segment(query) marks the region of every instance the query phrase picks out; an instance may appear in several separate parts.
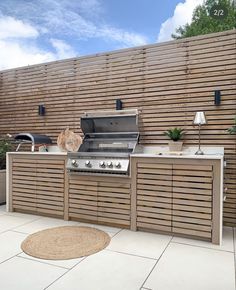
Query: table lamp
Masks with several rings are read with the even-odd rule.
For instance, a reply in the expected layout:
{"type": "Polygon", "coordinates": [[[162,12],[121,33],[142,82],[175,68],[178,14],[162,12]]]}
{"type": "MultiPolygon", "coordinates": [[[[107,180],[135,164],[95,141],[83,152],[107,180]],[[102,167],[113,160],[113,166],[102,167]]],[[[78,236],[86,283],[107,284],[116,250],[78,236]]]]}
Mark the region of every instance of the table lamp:
{"type": "Polygon", "coordinates": [[[199,132],[198,130],[199,136],[198,145],[198,149],[195,154],[196,155],[204,155],[204,153],[201,149],[200,146],[201,140],[200,135],[201,125],[203,125],[207,123],[207,122],[204,112],[196,112],[193,123],[194,125],[198,125],[199,132]]]}

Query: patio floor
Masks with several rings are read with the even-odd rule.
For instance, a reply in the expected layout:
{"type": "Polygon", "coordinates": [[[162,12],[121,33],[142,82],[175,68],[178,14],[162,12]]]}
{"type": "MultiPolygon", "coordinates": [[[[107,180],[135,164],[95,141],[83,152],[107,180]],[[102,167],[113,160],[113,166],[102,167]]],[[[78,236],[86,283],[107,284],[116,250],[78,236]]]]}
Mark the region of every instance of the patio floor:
{"type": "Polygon", "coordinates": [[[167,290],[235,290],[235,259],[236,229],[225,227],[222,247],[205,242],[164,235],[129,231],[110,227],[91,225],[107,232],[112,238],[110,245],[104,250],[96,254],[83,258],[59,261],[44,260],[32,258],[21,251],[20,245],[27,235],[37,231],[56,226],[81,224],[83,223],[69,222],[56,219],[16,213],[6,213],[4,206],[0,206],[0,288],[4,290],[40,290],[44,289],[53,290],[134,290],[142,289],[167,290]]]}

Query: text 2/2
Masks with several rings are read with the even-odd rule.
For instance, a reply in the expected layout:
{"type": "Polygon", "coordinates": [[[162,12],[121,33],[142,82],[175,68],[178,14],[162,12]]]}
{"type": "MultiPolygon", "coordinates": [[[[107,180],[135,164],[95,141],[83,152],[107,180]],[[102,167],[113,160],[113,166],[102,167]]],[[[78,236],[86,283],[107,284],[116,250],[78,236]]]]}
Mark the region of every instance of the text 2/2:
{"type": "Polygon", "coordinates": [[[216,10],[218,9],[214,9],[214,13],[213,11],[214,16],[224,16],[224,10],[222,9],[216,10]]]}

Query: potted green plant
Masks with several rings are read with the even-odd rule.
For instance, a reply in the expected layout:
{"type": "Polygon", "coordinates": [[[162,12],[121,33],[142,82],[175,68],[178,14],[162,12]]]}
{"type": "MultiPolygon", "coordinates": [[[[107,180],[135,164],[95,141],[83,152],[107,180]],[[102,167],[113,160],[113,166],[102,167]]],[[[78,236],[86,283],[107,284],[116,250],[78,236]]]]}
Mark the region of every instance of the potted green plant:
{"type": "Polygon", "coordinates": [[[230,128],[227,130],[229,134],[236,134],[236,117],[235,115],[234,124],[231,128],[230,128]]]}
{"type": "Polygon", "coordinates": [[[0,140],[0,204],[2,204],[6,202],[6,154],[11,148],[11,144],[8,140],[4,139],[2,140],[0,140]]]}
{"type": "Polygon", "coordinates": [[[178,152],[182,150],[183,141],[178,141],[183,137],[184,133],[184,130],[181,128],[172,128],[174,129],[170,129],[164,132],[164,135],[169,137],[172,140],[169,143],[169,151],[174,152],[178,152]]]}

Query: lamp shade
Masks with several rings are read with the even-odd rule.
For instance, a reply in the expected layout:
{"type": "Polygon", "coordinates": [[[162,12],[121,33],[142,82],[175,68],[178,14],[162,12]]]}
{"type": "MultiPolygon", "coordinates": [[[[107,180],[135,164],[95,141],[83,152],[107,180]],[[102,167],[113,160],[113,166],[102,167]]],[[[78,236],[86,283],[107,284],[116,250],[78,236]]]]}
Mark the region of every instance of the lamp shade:
{"type": "Polygon", "coordinates": [[[202,125],[207,123],[206,116],[205,118],[205,113],[203,112],[196,112],[194,119],[193,124],[198,125],[202,125]]]}

